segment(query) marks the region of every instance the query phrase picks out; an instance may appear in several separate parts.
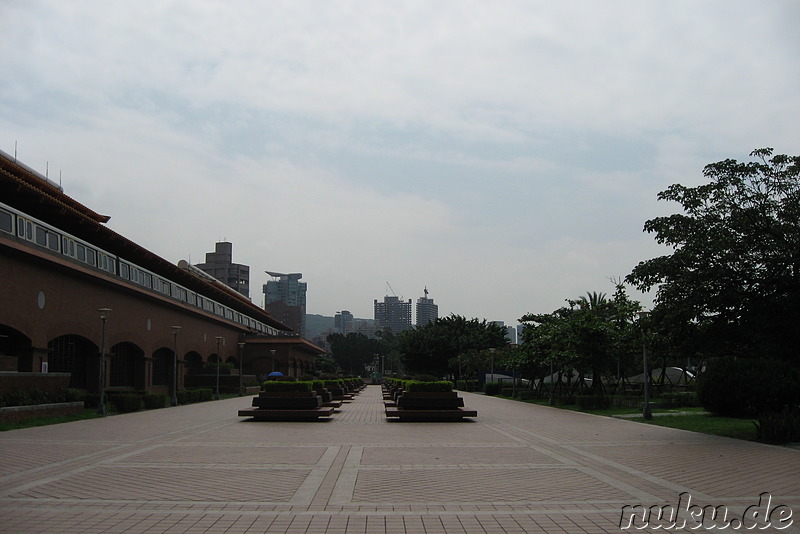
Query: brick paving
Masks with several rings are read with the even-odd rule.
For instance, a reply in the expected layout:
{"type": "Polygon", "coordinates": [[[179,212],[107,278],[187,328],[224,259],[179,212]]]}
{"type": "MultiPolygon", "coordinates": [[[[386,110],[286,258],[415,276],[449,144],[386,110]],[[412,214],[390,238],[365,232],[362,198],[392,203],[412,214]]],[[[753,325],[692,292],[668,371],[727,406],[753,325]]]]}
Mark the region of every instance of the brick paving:
{"type": "MultiPolygon", "coordinates": [[[[370,386],[326,422],[255,422],[236,416],[239,409],[250,407],[250,398],[239,398],[0,433],[0,533],[289,533],[305,534],[596,533],[619,532],[623,506],[679,506],[680,494],[690,495],[696,505],[724,506],[735,519],[768,492],[772,508],[793,516],[782,524],[775,512],[772,526],[758,532],[800,532],[800,451],[658,427],[463,393],[467,407],[478,410],[478,418],[461,423],[411,423],[386,420],[379,387],[370,386]]],[[[642,531],[698,532],[694,524],[652,523],[642,531]]],[[[731,523],[729,531],[752,526],[731,523]]]]}

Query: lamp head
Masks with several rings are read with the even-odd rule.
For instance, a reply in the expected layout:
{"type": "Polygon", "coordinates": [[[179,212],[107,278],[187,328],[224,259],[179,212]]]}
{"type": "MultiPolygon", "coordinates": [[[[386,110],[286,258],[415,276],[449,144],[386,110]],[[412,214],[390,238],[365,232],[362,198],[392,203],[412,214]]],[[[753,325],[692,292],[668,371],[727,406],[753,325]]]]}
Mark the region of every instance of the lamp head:
{"type": "Polygon", "coordinates": [[[108,317],[110,313],[112,310],[109,308],[101,308],[97,310],[99,311],[101,320],[105,321],[108,317]]]}

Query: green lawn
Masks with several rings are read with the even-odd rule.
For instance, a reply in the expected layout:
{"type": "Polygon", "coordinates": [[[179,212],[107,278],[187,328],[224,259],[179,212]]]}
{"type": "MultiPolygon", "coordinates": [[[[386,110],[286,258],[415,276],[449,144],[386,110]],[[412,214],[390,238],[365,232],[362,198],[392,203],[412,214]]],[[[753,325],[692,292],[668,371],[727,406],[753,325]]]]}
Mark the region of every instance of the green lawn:
{"type": "MultiPolygon", "coordinates": [[[[602,416],[627,415],[639,415],[628,420],[661,426],[752,441],[757,441],[755,419],[723,417],[709,414],[699,407],[686,407],[670,409],[655,408],[651,410],[653,414],[666,413],[688,412],[690,414],[655,417],[649,421],[645,421],[641,415],[641,410],[632,408],[615,407],[606,409],[588,410],[584,412],[602,416]]],[[[576,411],[580,411],[577,405],[561,405],[555,404],[556,408],[576,411]]],[[[548,405],[548,401],[538,399],[519,401],[542,405],[548,405]]],[[[519,400],[506,397],[500,397],[512,400],[519,400]]]]}
{"type": "Polygon", "coordinates": [[[755,419],[723,417],[706,414],[698,414],[696,415],[686,415],[655,417],[649,421],[639,418],[634,420],[656,425],[727,437],[753,441],[757,441],[755,419]]]}
{"type": "Polygon", "coordinates": [[[69,416],[49,417],[36,418],[14,423],[0,423],[0,431],[4,431],[56,424],[102,417],[96,413],[98,409],[94,408],[85,410],[79,414],[69,416]]]}

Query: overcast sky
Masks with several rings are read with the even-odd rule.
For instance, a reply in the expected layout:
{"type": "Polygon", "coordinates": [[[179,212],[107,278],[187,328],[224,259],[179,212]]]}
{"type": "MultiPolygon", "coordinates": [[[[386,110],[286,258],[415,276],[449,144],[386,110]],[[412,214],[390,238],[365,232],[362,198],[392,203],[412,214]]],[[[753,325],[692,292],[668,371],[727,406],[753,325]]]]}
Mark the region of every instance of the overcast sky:
{"type": "Polygon", "coordinates": [[[266,271],[301,272],[308,285],[308,312],[329,315],[346,308],[359,317],[372,317],[373,301],[391,293],[416,301],[426,285],[442,316],[452,313],[513,324],[526,312],[546,313],[589,291],[613,293],[612,279],[624,278],[639,261],[665,253],[642,228],[646,220],[678,209],[655,199],[670,183],[701,184],[703,165],[727,158],[747,159],[752,149],[769,146],[780,153],[797,154],[800,141],[800,1],[764,1],[330,1],[0,0],[0,148],[36,170],[62,182],[66,194],[110,218],[109,227],[170,261],[201,263],[219,239],[233,242],[234,262],[250,265],[252,300],[262,304],[266,271]]]}

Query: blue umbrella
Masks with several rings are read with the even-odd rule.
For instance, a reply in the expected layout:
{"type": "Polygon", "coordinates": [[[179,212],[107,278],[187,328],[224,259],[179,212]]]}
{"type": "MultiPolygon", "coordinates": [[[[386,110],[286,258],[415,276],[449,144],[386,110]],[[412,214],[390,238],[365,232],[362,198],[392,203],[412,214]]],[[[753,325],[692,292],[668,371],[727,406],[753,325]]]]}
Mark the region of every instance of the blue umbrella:
{"type": "Polygon", "coordinates": [[[270,377],[276,376],[274,377],[283,376],[284,376],[282,372],[276,371],[274,371],[270,373],[267,375],[270,377]]]}

